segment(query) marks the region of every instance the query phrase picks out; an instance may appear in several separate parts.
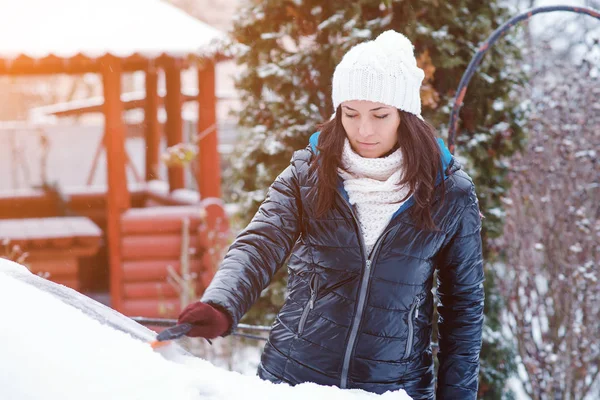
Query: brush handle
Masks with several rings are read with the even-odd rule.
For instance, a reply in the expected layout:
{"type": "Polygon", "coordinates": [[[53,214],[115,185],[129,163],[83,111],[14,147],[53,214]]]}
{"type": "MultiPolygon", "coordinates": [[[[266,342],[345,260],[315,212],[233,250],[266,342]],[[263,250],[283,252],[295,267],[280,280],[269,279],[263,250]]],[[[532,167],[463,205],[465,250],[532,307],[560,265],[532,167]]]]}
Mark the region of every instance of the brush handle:
{"type": "Polygon", "coordinates": [[[164,341],[178,339],[186,334],[192,329],[193,325],[189,323],[185,323],[178,325],[176,325],[163,331],[157,336],[156,341],[164,341]]]}

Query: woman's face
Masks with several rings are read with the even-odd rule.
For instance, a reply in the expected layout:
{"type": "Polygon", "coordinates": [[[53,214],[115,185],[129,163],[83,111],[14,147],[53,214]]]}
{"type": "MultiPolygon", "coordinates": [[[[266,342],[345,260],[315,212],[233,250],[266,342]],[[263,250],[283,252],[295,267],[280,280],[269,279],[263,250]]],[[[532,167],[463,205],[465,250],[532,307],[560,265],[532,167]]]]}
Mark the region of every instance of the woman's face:
{"type": "Polygon", "coordinates": [[[383,156],[394,148],[397,143],[397,134],[400,123],[400,115],[396,108],[380,103],[362,100],[354,100],[341,103],[342,123],[350,143],[355,152],[361,156],[367,158],[377,158],[383,156]]]}

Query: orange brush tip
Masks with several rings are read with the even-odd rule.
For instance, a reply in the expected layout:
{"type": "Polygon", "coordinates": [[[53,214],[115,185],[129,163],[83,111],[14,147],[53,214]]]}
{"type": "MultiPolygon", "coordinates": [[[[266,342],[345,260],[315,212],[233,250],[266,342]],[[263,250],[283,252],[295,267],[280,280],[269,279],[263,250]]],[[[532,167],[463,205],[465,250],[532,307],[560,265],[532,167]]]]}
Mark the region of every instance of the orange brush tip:
{"type": "Polygon", "coordinates": [[[150,342],[150,344],[153,349],[156,349],[167,345],[171,342],[167,341],[154,341],[150,342]]]}

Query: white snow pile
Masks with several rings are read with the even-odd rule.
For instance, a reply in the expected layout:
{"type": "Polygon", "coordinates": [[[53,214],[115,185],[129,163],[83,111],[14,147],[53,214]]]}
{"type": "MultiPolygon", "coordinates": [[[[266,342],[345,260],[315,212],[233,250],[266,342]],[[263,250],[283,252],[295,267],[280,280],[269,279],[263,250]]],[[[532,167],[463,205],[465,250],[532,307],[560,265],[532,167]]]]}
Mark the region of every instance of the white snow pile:
{"type": "Polygon", "coordinates": [[[152,331],[70,289],[55,284],[33,275],[24,267],[0,258],[0,316],[2,320],[0,332],[0,399],[15,400],[69,400],[73,399],[100,400],[168,400],[206,399],[215,400],[249,399],[274,400],[336,399],[353,400],[369,399],[398,400],[411,400],[403,391],[389,392],[380,396],[359,390],[345,390],[308,383],[293,387],[263,381],[254,376],[246,376],[218,368],[206,361],[189,355],[177,345],[169,345],[170,351],[160,353],[153,351],[148,343],[155,335],[152,331]]]}

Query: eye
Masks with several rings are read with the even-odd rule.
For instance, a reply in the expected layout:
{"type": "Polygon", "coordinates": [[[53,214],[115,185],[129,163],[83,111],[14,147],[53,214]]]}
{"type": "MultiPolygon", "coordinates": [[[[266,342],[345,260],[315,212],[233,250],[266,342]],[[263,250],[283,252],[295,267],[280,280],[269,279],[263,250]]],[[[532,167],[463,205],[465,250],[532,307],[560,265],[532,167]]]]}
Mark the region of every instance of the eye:
{"type": "Polygon", "coordinates": [[[386,115],[379,115],[381,116],[375,115],[376,118],[380,119],[384,119],[390,115],[388,114],[384,114],[386,115]]]}
{"type": "Polygon", "coordinates": [[[358,115],[354,114],[356,115],[351,115],[346,113],[345,115],[346,117],[351,119],[356,117],[358,115]]]}

